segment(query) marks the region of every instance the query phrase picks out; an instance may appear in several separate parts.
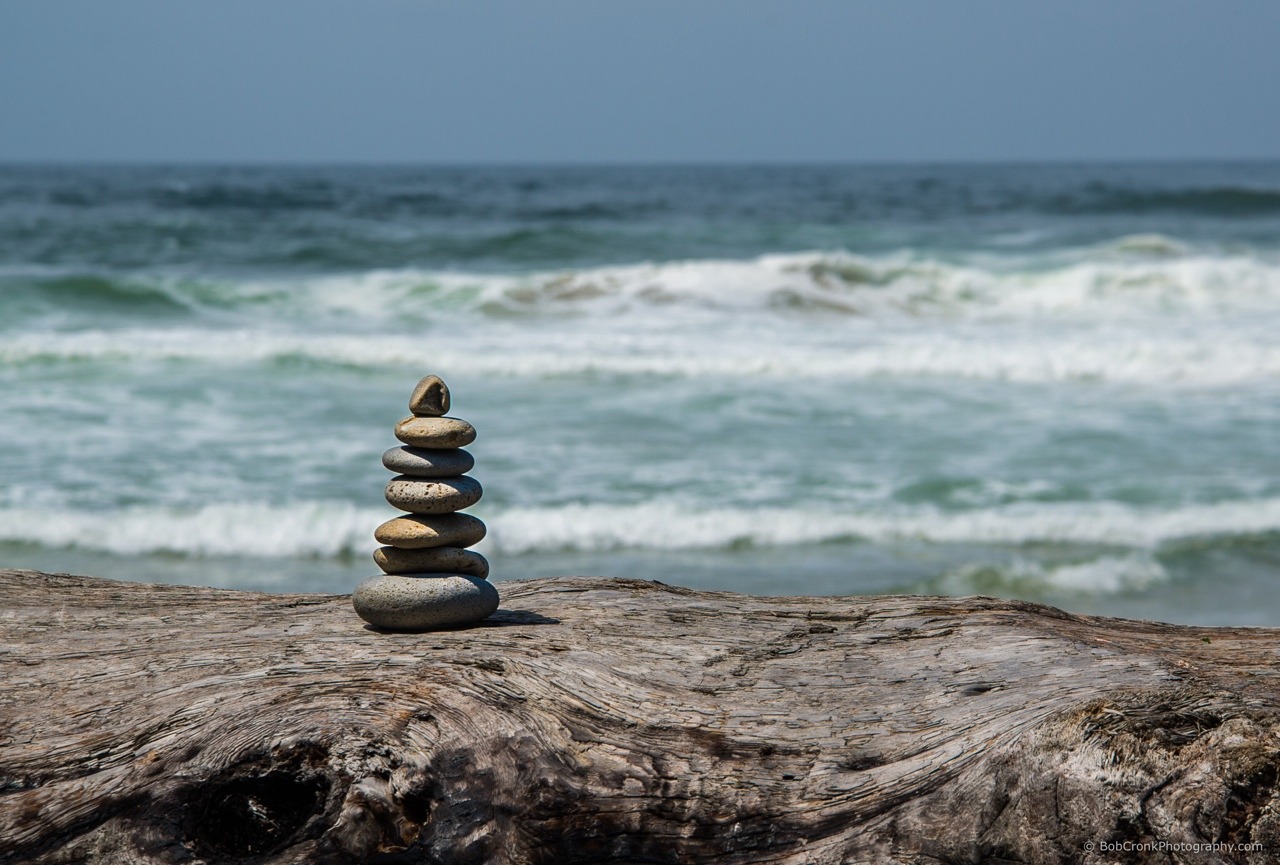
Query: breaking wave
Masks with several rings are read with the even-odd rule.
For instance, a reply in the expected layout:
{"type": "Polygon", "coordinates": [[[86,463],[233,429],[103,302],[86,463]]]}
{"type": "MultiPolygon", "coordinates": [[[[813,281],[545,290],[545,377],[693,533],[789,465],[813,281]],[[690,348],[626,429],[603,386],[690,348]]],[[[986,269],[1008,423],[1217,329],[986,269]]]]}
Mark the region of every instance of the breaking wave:
{"type": "Polygon", "coordinates": [[[1142,551],[1123,555],[1103,555],[1095,558],[1058,564],[1047,564],[1020,557],[1004,563],[968,565],[947,573],[928,583],[927,590],[941,594],[976,594],[1041,593],[1046,591],[1079,595],[1103,595],[1142,590],[1170,580],[1170,575],[1157,558],[1148,552],[1142,551]]]}
{"type": "MultiPolygon", "coordinates": [[[[1188,506],[1162,510],[1137,508],[1114,503],[1032,503],[950,512],[927,506],[847,512],[798,508],[703,508],[669,500],[629,505],[592,504],[479,510],[491,529],[479,549],[505,555],[553,552],[597,552],[627,549],[737,549],[840,542],[914,542],[1016,546],[1034,543],[1080,544],[1146,551],[1193,539],[1247,537],[1280,531],[1280,498],[1188,506]]],[[[189,556],[334,557],[371,552],[373,528],[393,515],[387,508],[363,508],[337,501],[317,501],[286,505],[223,503],[190,508],[139,506],[104,512],[10,508],[0,511],[0,542],[93,550],[123,555],[166,553],[189,556]]]]}
{"type": "Polygon", "coordinates": [[[492,516],[489,542],[503,553],[612,550],[632,547],[666,549],[727,548],[849,541],[918,541],[940,543],[1018,545],[1032,543],[1080,544],[1146,549],[1193,538],[1251,536],[1280,530],[1280,498],[1144,510],[1112,502],[1076,503],[1027,503],[963,511],[944,511],[935,507],[885,508],[854,513],[798,508],[694,508],[661,501],[634,505],[569,505],[553,508],[510,509],[492,516]]]}
{"type": "Polygon", "coordinates": [[[728,329],[698,341],[678,333],[628,334],[626,340],[612,333],[545,332],[522,340],[507,331],[478,332],[466,343],[451,335],[396,336],[299,334],[248,330],[205,330],[177,328],[24,334],[0,341],[0,368],[37,363],[126,363],[138,361],[195,361],[216,364],[287,362],[379,368],[419,367],[504,378],[580,376],[591,374],[690,378],[759,376],[795,379],[862,379],[878,377],[941,377],[1033,383],[1069,381],[1176,384],[1210,387],[1273,381],[1280,375],[1280,344],[1207,330],[1202,334],[1030,333],[884,333],[846,343],[782,341],[776,331],[765,333],[728,329]]]}
{"type": "Polygon", "coordinates": [[[119,307],[121,315],[145,314],[144,304],[221,324],[237,321],[237,311],[260,320],[323,322],[336,316],[345,323],[426,323],[477,314],[505,318],[530,315],[611,317],[651,309],[717,312],[937,319],[1035,319],[1046,316],[1081,315],[1105,320],[1118,315],[1248,311],[1271,308],[1280,298],[1280,261],[1254,254],[1192,254],[1175,240],[1159,235],[1132,235],[1097,248],[1030,258],[973,255],[953,261],[904,253],[871,257],[842,253],[770,255],[748,260],[696,260],[503,275],[413,270],[374,270],[355,273],[237,280],[164,275],[17,271],[0,275],[5,291],[0,304],[24,316],[67,315],[86,304],[95,316],[119,307]]]}
{"type": "Polygon", "coordinates": [[[1016,267],[1002,260],[955,262],[901,256],[865,257],[842,254],[777,255],[742,261],[693,261],[508,276],[402,271],[222,282],[158,277],[80,277],[31,273],[1,275],[0,311],[10,311],[0,343],[0,367],[66,362],[193,361],[216,364],[292,362],[361,367],[420,367],[515,378],[601,374],[622,376],[844,378],[930,376],[1023,382],[1104,381],[1211,386],[1273,380],[1280,374],[1280,348],[1271,336],[1280,325],[1280,259],[1183,254],[1168,237],[1136,235],[1090,252],[1087,260],[1048,260],[1016,267]]]}
{"type": "Polygon", "coordinates": [[[223,503],[187,508],[137,506],[104,512],[20,509],[0,510],[0,542],[101,551],[118,555],[171,554],[198,557],[222,556],[275,558],[294,557],[332,557],[372,551],[371,530],[389,516],[384,509],[363,509],[341,502],[311,502],[287,506],[223,503]]]}

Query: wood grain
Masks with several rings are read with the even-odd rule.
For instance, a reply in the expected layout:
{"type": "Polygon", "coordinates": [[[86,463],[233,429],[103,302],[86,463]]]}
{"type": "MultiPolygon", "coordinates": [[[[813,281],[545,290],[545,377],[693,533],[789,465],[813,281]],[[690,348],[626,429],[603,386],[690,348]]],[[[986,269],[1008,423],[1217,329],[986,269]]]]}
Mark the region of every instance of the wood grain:
{"type": "Polygon", "coordinates": [[[1280,856],[1280,631],[1258,629],[1207,629],[1075,616],[1034,604],[985,598],[759,598],[600,577],[502,583],[503,610],[478,627],[430,634],[382,634],[363,627],[343,595],[272,595],[0,570],[0,861],[182,863],[683,863],[1276,862],[1280,856]],[[1260,846],[1208,852],[1168,847],[1212,842],[1260,846]],[[1152,845],[1148,852],[1104,853],[1102,843],[1152,845]]]}

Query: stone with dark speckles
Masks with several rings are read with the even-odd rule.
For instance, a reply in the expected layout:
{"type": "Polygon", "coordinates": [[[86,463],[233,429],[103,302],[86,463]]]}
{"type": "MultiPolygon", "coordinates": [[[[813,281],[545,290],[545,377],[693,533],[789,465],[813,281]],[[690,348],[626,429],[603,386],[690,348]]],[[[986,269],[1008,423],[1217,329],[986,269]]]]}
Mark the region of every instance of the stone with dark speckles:
{"type": "Polygon", "coordinates": [[[468,507],[480,500],[483,491],[479,482],[470,476],[436,479],[419,479],[401,475],[388,482],[383,493],[389,504],[410,513],[427,515],[451,513],[468,507]]]}

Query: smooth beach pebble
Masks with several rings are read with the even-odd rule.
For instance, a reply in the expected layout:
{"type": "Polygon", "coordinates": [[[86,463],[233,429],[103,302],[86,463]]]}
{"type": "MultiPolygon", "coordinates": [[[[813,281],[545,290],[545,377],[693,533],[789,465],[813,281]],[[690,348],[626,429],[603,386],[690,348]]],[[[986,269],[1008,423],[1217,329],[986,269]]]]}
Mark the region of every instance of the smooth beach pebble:
{"type": "Polygon", "coordinates": [[[450,408],[450,394],[447,386],[442,379],[434,375],[428,375],[420,380],[411,395],[409,402],[409,410],[414,416],[423,417],[438,417],[447,414],[450,408]]]}
{"type": "Polygon", "coordinates": [[[446,514],[469,507],[479,501],[483,491],[479,482],[468,476],[430,480],[399,475],[388,482],[384,491],[385,498],[390,505],[414,514],[446,514]]]}
{"type": "Polygon", "coordinates": [[[474,468],[474,459],[469,452],[459,449],[432,449],[408,447],[395,447],[387,450],[382,457],[383,467],[399,474],[420,477],[436,478],[441,477],[452,477],[464,474],[474,468]]]}
{"type": "Polygon", "coordinates": [[[375,530],[375,538],[381,543],[403,549],[415,549],[445,546],[454,547],[469,547],[484,538],[487,529],[482,521],[470,515],[452,513],[434,516],[422,515],[408,515],[389,520],[375,530]]]}
{"type": "Polygon", "coordinates": [[[475,440],[476,432],[470,423],[460,419],[447,417],[411,417],[401,420],[395,427],[394,434],[401,442],[414,447],[451,449],[464,447],[475,440]]]}
{"type": "Polygon", "coordinates": [[[386,546],[375,551],[373,555],[374,561],[387,574],[412,574],[451,573],[471,575],[483,579],[489,575],[489,563],[482,555],[468,550],[451,547],[420,549],[402,549],[386,546]]]}
{"type": "Polygon", "coordinates": [[[406,576],[382,575],[365,580],[356,589],[352,597],[353,606],[360,617],[375,627],[388,630],[420,631],[475,623],[489,616],[499,607],[498,591],[487,581],[472,576],[449,574],[443,575],[406,576]]]}

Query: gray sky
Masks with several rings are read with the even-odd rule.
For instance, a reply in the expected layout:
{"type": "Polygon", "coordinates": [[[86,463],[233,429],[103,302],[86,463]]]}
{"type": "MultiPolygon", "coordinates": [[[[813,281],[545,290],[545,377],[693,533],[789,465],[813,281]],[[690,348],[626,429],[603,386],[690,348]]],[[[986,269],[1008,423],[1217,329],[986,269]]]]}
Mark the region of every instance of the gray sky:
{"type": "Polygon", "coordinates": [[[606,0],[109,0],[0,0],[0,160],[481,162],[846,161],[1280,157],[1280,3],[1270,0],[880,0],[634,0],[628,4],[606,0]]]}

